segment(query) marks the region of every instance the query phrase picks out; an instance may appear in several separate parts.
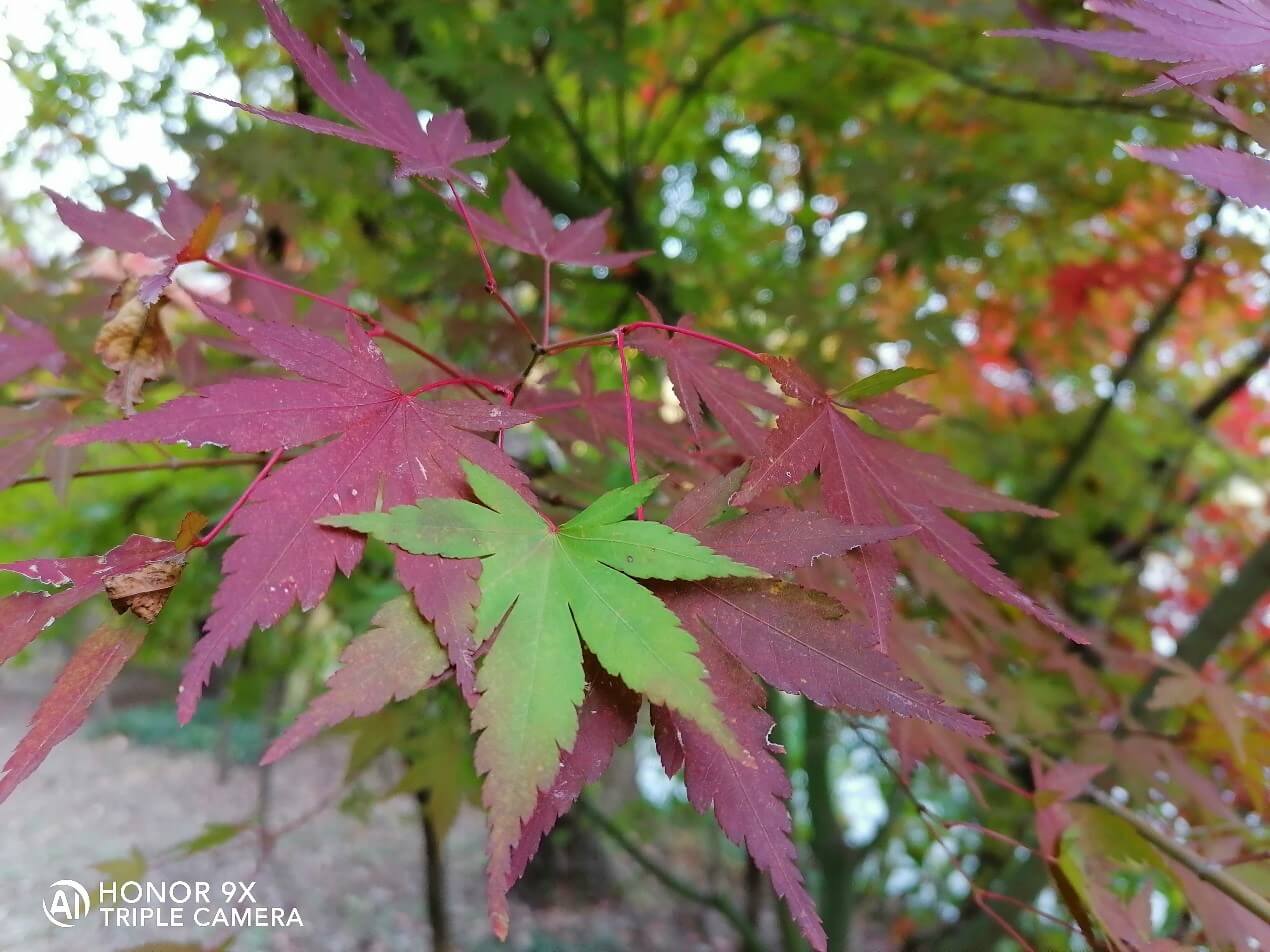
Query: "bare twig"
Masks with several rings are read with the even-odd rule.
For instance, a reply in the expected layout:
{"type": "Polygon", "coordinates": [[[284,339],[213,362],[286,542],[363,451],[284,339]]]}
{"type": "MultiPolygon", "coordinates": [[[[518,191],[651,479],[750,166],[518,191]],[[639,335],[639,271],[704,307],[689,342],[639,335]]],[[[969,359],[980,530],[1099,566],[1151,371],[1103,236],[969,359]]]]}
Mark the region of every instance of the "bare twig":
{"type": "Polygon", "coordinates": [[[576,802],[579,813],[598,828],[643,869],[670,891],[689,901],[715,909],[736,929],[743,942],[743,948],[749,952],[762,952],[764,947],[759,937],[741,913],[724,896],[703,891],[672,873],[656,860],[651,857],[610,818],[583,797],[576,802]]]}
{"type": "MultiPolygon", "coordinates": [[[[227,467],[261,464],[261,455],[225,457],[209,459],[168,459],[162,462],[126,465],[81,470],[75,473],[73,478],[78,479],[137,473],[165,471],[177,471],[189,469],[227,467]]],[[[50,477],[46,475],[22,477],[14,482],[13,486],[41,483],[49,481],[50,477]]],[[[292,457],[284,457],[279,461],[285,461],[292,457]]]]}

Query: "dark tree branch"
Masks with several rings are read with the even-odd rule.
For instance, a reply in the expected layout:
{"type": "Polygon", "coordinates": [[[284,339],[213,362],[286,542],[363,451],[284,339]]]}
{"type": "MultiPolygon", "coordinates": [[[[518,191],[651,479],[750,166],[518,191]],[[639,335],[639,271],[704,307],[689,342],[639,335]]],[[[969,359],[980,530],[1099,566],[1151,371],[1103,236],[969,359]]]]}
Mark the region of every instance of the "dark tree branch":
{"type": "MultiPolygon", "coordinates": [[[[1238,629],[1245,618],[1270,590],[1270,535],[1267,535],[1245,561],[1235,577],[1216,591],[1189,631],[1179,641],[1175,659],[1197,670],[1218,651],[1227,637],[1238,629]]],[[[1158,667],[1146,680],[1133,700],[1131,709],[1137,714],[1141,714],[1165,671],[1158,667]]]]}
{"type": "Polygon", "coordinates": [[[763,952],[763,943],[745,918],[724,896],[703,891],[670,871],[650,856],[610,818],[584,798],[577,800],[576,810],[607,836],[638,865],[670,891],[689,901],[715,909],[733,926],[741,937],[745,952],[763,952]]]}
{"type": "Polygon", "coordinates": [[[1133,339],[1123,361],[1111,378],[1111,392],[1100,403],[1066,453],[1063,462],[1032,500],[1037,506],[1046,507],[1055,501],[1088,457],[1110,417],[1123,384],[1132,378],[1151,346],[1170,324],[1183,295],[1193,282],[1206,255],[1225,196],[1218,194],[1209,207],[1210,225],[1197,240],[1178,280],[1163,300],[1159,302],[1143,330],[1133,339]]]}
{"type": "Polygon", "coordinates": [[[1186,107],[1169,107],[1163,112],[1159,103],[1124,97],[1062,97],[1036,90],[1002,86],[957,66],[940,63],[924,50],[880,39],[865,32],[836,26],[810,14],[791,13],[756,18],[727,36],[700,64],[691,78],[677,83],[679,93],[674,110],[661,127],[648,152],[649,162],[653,159],[694,100],[703,93],[711,76],[730,56],[751,39],[773,29],[785,26],[803,29],[838,39],[852,45],[901,58],[943,75],[966,87],[992,97],[1043,107],[1086,112],[1095,111],[1152,117],[1163,121],[1191,124],[1197,122],[1225,124],[1216,114],[1186,107]]]}
{"type": "Polygon", "coordinates": [[[1262,337],[1258,347],[1239,368],[1215,387],[1213,391],[1200,401],[1191,409],[1190,417],[1198,424],[1205,424],[1228,401],[1242,391],[1252,377],[1270,362],[1270,331],[1262,337]]]}
{"type": "Polygon", "coordinates": [[[443,839],[434,825],[428,810],[431,793],[425,789],[415,793],[422,837],[425,897],[425,908],[431,930],[433,952],[454,952],[455,948],[450,918],[446,901],[446,882],[443,839]]]}
{"type": "Polygon", "coordinates": [[[811,822],[811,851],[822,874],[818,902],[828,940],[827,949],[831,952],[841,952],[847,948],[852,912],[852,897],[853,859],[844,840],[844,833],[835,808],[832,780],[829,771],[829,759],[833,741],[829,727],[830,713],[803,697],[802,702],[804,733],[804,768],[806,775],[807,804],[811,822]]]}

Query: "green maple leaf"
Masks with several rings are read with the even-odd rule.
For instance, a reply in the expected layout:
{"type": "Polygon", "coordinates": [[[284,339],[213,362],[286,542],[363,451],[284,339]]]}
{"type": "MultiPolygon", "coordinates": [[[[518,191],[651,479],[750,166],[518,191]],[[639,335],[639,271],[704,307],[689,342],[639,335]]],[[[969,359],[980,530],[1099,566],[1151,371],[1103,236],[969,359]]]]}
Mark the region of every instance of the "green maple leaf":
{"type": "Polygon", "coordinates": [[[653,479],[604,494],[585,510],[558,528],[509,486],[476,465],[463,463],[470,484],[481,505],[458,499],[427,499],[386,512],[324,518],[323,524],[362,531],[413,553],[483,559],[475,636],[478,643],[499,632],[477,675],[480,698],[473,712],[473,726],[482,731],[476,747],[476,766],[486,776],[483,793],[490,824],[490,901],[495,920],[504,915],[509,853],[541,790],[554,780],[561,750],[571,750],[577,731],[577,708],[584,694],[583,643],[603,667],[636,691],[691,718],[737,758],[745,757],[714,703],[694,641],[664,603],[634,579],[693,580],[715,577],[752,577],[764,574],[713,552],[693,538],[654,521],[625,521],[652,494],[661,479],[653,479]]]}

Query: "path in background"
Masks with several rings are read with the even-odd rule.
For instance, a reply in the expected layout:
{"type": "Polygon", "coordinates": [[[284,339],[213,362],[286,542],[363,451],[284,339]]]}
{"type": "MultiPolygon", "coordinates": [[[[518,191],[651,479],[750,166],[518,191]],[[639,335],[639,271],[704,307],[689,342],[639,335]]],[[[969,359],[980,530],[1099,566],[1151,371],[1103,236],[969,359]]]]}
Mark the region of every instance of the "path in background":
{"type": "MultiPolygon", "coordinates": [[[[191,928],[105,929],[88,920],[67,930],[48,924],[41,908],[53,881],[69,877],[91,887],[102,878],[92,864],[125,857],[134,849],[149,857],[199,834],[209,822],[239,822],[256,810],[258,772],[250,767],[233,767],[222,785],[212,756],[138,746],[119,736],[88,740],[82,733],[64,742],[0,809],[0,952],[113,952],[156,940],[214,942],[221,934],[191,928]]],[[[330,808],[284,837],[266,867],[256,873],[255,837],[246,836],[215,851],[168,863],[151,873],[152,881],[208,881],[257,880],[257,905],[296,906],[306,927],[243,932],[232,952],[418,952],[429,948],[422,910],[421,844],[412,800],[397,798],[377,806],[366,824],[330,808]]],[[[531,911],[520,903],[513,907],[513,941],[506,946],[493,945],[484,915],[483,830],[479,814],[466,810],[445,842],[451,918],[459,949],[521,949],[607,952],[630,948],[698,950],[727,948],[726,932],[710,928],[719,944],[694,941],[697,912],[667,901],[666,894],[633,871],[622,867],[622,904],[531,911]],[[568,942],[544,941],[547,934],[568,942]]],[[[309,745],[275,766],[272,827],[300,814],[329,794],[345,768],[341,745],[309,745]]],[[[0,757],[13,749],[48,680],[39,667],[0,671],[0,757]]]]}

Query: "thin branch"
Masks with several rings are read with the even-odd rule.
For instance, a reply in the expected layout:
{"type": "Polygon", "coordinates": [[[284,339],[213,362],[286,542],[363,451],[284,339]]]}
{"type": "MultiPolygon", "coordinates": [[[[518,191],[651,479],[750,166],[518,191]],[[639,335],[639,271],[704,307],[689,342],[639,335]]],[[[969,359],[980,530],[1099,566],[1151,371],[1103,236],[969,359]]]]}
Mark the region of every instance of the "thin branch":
{"type": "MultiPolygon", "coordinates": [[[[623,403],[626,440],[630,472],[633,483],[638,483],[640,479],[637,458],[635,428],[629,366],[626,354],[623,328],[619,328],[614,331],[614,345],[619,358],[623,392],[623,403]]],[[[643,521],[645,509],[641,506],[636,509],[637,519],[643,521]]]]}
{"type": "Polygon", "coordinates": [[[324,295],[313,292],[271,277],[265,274],[239,267],[219,259],[215,259],[204,255],[198,260],[218,270],[295,295],[301,296],[357,317],[373,326],[379,323],[373,316],[366,312],[324,295]]]}
{"type": "MultiPolygon", "coordinates": [[[[116,466],[81,470],[72,475],[73,479],[88,478],[138,473],[252,465],[260,465],[261,457],[254,456],[226,457],[206,459],[169,459],[162,462],[116,466]]],[[[51,478],[47,475],[24,477],[14,481],[11,485],[16,486],[48,482],[51,478]]],[[[282,461],[290,458],[285,456],[282,461]]]]}
{"type": "Polygon", "coordinates": [[[640,328],[653,328],[672,334],[679,334],[708,342],[735,352],[756,362],[763,363],[762,355],[741,345],[717,336],[676,325],[647,321],[637,321],[620,325],[614,329],[564,341],[544,348],[545,355],[553,355],[575,348],[610,344],[619,332],[624,334],[640,328]]]}
{"type": "Polygon", "coordinates": [[[678,83],[680,93],[674,110],[659,130],[649,150],[649,160],[656,156],[693,101],[704,91],[710,77],[728,58],[749,40],[772,29],[788,26],[822,34],[852,45],[901,58],[943,75],[966,87],[992,97],[1043,107],[1085,112],[1098,111],[1151,117],[1162,121],[1186,123],[1204,122],[1226,125],[1219,116],[1199,110],[1182,107],[1167,107],[1168,111],[1158,115],[1159,103],[1123,97],[1063,97],[1036,90],[1002,86],[960,68],[935,61],[927,51],[879,39],[864,32],[837,27],[811,14],[791,13],[756,18],[729,35],[708,55],[703,58],[691,79],[678,83]]]}
{"type": "Polygon", "coordinates": [[[472,240],[484,274],[486,292],[498,302],[504,311],[527,338],[536,349],[539,345],[536,337],[523,318],[504,296],[490,264],[482,243],[460,194],[452,180],[446,180],[454,201],[454,205],[460,216],[472,240]]]}
{"type": "Polygon", "coordinates": [[[1089,797],[1101,807],[1129,824],[1145,839],[1166,855],[1264,921],[1270,922],[1270,899],[1254,890],[1219,867],[1199,856],[1166,834],[1158,830],[1135,812],[1124,807],[1108,794],[1095,787],[1088,787],[1086,791],[1089,797]]]}
{"type": "MultiPolygon", "coordinates": [[[[1158,829],[1134,811],[1123,806],[1101,789],[1090,783],[1084,787],[1083,795],[1131,826],[1145,839],[1167,856],[1207,883],[1263,920],[1270,921],[1270,899],[1259,894],[1242,882],[1158,829]]],[[[1055,758],[1019,737],[999,732],[997,736],[1008,748],[1021,755],[1039,760],[1047,766],[1052,766],[1059,762],[1055,758]]],[[[1270,539],[1263,548],[1270,549],[1270,539]]]]}
{"type": "Polygon", "coordinates": [[[221,533],[246,503],[256,489],[269,475],[284,453],[284,449],[278,449],[271,455],[251,482],[226,513],[209,532],[192,544],[190,548],[202,548],[211,544],[221,533]]]}
{"type": "Polygon", "coordinates": [[[543,302],[543,322],[541,338],[541,343],[544,347],[549,344],[552,315],[551,310],[552,279],[551,274],[551,261],[544,259],[542,290],[543,302]]]}
{"type": "Polygon", "coordinates": [[[597,179],[615,196],[620,193],[620,185],[617,177],[605,167],[580,130],[570,117],[544,70],[540,70],[545,92],[545,99],[552,114],[561,125],[574,148],[583,167],[590,169],[597,179]]]}
{"type": "Polygon", "coordinates": [[[452,376],[463,375],[454,366],[389,329],[371,314],[325,296],[270,277],[265,275],[232,265],[224,261],[204,256],[198,260],[226,273],[234,275],[321,303],[357,317],[367,325],[367,333],[372,337],[390,340],[408,350],[452,376]]]}
{"type": "Polygon", "coordinates": [[[1270,362],[1270,332],[1267,332],[1262,338],[1259,346],[1233,373],[1222,381],[1205,397],[1198,402],[1191,410],[1191,417],[1198,424],[1206,423],[1226,402],[1241,392],[1254,375],[1270,362]]]}
{"type": "MultiPolygon", "coordinates": [[[[859,740],[872,751],[879,762],[892,776],[894,781],[913,805],[919,818],[930,834],[933,840],[945,853],[954,868],[968,884],[973,903],[1023,949],[1032,952],[1037,952],[1011,924],[990,906],[988,899],[997,895],[979,886],[973,877],[964,870],[958,853],[946,843],[939,827],[946,826],[946,822],[931,811],[913,791],[901,774],[887,758],[882,750],[859,729],[854,729],[859,740]]],[[[1020,902],[1019,907],[1026,910],[1039,912],[1026,903],[1020,902]]]]}
{"type": "Polygon", "coordinates": [[[595,807],[585,797],[577,801],[578,812],[591,822],[643,869],[670,891],[689,901],[715,909],[740,933],[746,952],[760,952],[764,947],[759,937],[738,910],[723,896],[703,891],[677,876],[642,850],[611,818],[595,807]]]}
{"type": "MultiPolygon", "coordinates": [[[[1190,629],[1178,642],[1175,659],[1197,670],[1218,650],[1225,639],[1234,632],[1266,593],[1270,591],[1270,534],[1267,534],[1244,562],[1235,576],[1214,593],[1190,629]]],[[[1146,704],[1164,673],[1163,669],[1157,668],[1149,676],[1133,699],[1131,709],[1138,713],[1144,712],[1146,704]]]]}
{"type": "Polygon", "coordinates": [[[454,377],[422,385],[405,394],[408,397],[414,397],[435,390],[451,386],[478,387],[508,398],[512,395],[512,390],[499,384],[477,377],[454,377]]]}

